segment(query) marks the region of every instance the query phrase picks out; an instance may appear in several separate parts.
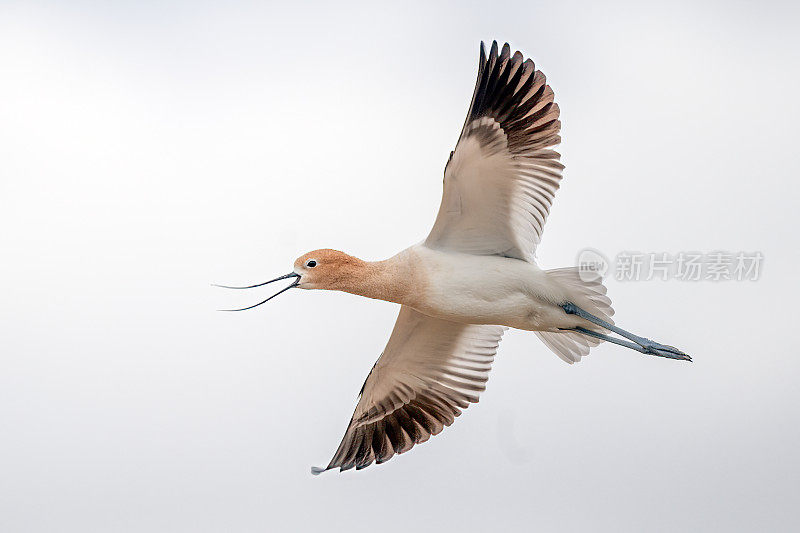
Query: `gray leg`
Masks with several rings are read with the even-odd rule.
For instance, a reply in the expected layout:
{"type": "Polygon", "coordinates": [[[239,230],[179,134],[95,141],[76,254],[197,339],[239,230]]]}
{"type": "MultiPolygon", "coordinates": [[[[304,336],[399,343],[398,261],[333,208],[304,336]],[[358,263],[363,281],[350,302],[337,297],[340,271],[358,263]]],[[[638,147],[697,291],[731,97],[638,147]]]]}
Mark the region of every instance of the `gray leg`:
{"type": "Polygon", "coordinates": [[[678,355],[672,352],[663,351],[653,348],[647,349],[638,344],[613,337],[600,333],[580,327],[578,327],[567,331],[576,331],[589,336],[632,349],[641,353],[648,354],[673,359],[691,361],[691,357],[685,354],[681,355],[678,355]]]}
{"type": "Polygon", "coordinates": [[[576,328],[579,332],[598,338],[637,350],[643,353],[675,359],[691,361],[691,357],[674,347],[658,343],[646,338],[638,336],[611,324],[587,312],[571,303],[566,303],[562,307],[567,314],[573,314],[608,330],[618,334],[634,342],[635,346],[630,343],[623,343],[617,339],[587,330],[584,328],[576,328]],[[635,345],[642,348],[640,351],[635,345]]]}

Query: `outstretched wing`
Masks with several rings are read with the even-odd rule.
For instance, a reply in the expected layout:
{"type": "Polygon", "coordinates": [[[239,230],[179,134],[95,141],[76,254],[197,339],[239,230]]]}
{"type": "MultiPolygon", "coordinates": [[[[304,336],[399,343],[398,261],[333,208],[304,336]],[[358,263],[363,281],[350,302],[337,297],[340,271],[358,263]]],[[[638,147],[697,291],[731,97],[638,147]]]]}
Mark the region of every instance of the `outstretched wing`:
{"type": "Polygon", "coordinates": [[[478,77],[472,101],[462,133],[445,169],[443,198],[435,224],[425,243],[429,247],[482,255],[498,255],[527,260],[532,259],[561,178],[562,165],[559,161],[560,155],[549,148],[560,143],[559,107],[554,102],[554,95],[545,78],[530,59],[524,60],[520,51],[511,55],[509,45],[505,43],[499,56],[497,42],[493,42],[488,59],[481,43],[478,77]]]}
{"type": "Polygon", "coordinates": [[[470,403],[477,402],[479,393],[483,391],[503,332],[506,328],[499,326],[460,324],[427,316],[407,306],[402,306],[395,326],[385,349],[368,376],[362,388],[360,398],[342,441],[326,468],[311,468],[314,474],[336,468],[343,471],[355,467],[361,470],[374,462],[382,463],[437,434],[452,423],[470,403]]]}

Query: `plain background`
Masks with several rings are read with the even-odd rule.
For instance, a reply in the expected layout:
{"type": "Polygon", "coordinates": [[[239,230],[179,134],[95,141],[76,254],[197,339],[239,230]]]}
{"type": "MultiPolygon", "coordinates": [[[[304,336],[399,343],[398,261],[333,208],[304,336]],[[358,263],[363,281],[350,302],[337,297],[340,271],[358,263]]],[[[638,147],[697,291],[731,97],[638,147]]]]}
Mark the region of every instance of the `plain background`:
{"type": "Polygon", "coordinates": [[[798,6],[793,2],[644,3],[496,2],[365,4],[261,2],[2,2],[0,23],[0,530],[10,532],[169,532],[493,530],[580,531],[797,531],[800,526],[797,315],[798,213],[798,6]],[[545,268],[571,265],[586,245],[606,252],[761,251],[766,259],[757,282],[608,282],[620,325],[690,351],[696,363],[680,364],[605,345],[572,367],[555,358],[531,333],[509,332],[503,342],[486,393],[452,427],[409,453],[363,471],[310,476],[309,466],[326,464],[341,439],[363,380],[385,344],[397,307],[344,294],[293,291],[249,313],[216,313],[215,309],[254,303],[270,293],[223,291],[208,284],[258,282],[289,271],[296,256],[318,247],[335,247],[367,259],[384,258],[425,237],[439,205],[443,165],[459,134],[474,85],[479,41],[506,40],[532,58],[548,76],[562,110],[565,177],[537,255],[545,268]]]}

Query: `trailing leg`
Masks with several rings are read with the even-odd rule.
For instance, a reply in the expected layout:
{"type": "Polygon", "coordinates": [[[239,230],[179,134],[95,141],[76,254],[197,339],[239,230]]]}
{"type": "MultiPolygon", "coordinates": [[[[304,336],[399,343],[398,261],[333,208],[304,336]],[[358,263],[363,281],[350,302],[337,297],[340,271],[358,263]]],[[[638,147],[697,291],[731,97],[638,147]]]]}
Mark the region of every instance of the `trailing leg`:
{"type": "Polygon", "coordinates": [[[579,327],[573,329],[586,335],[610,342],[647,354],[674,359],[681,360],[691,361],[691,357],[678,349],[671,346],[661,344],[646,338],[631,333],[593,315],[578,307],[572,303],[568,302],[562,306],[566,313],[575,315],[603,328],[618,334],[634,342],[628,342],[584,328],[579,327]]]}

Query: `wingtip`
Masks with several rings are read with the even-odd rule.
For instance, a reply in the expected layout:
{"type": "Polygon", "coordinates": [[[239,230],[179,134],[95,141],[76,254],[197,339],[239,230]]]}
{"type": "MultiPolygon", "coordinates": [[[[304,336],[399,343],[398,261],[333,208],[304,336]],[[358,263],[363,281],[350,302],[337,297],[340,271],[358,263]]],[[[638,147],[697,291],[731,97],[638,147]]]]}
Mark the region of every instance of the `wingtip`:
{"type": "Polygon", "coordinates": [[[326,471],[328,469],[314,466],[312,466],[310,470],[311,470],[311,474],[316,476],[326,471]]]}
{"type": "Polygon", "coordinates": [[[491,47],[490,52],[490,57],[495,57],[495,59],[498,55],[498,44],[496,40],[494,40],[491,47]]]}

